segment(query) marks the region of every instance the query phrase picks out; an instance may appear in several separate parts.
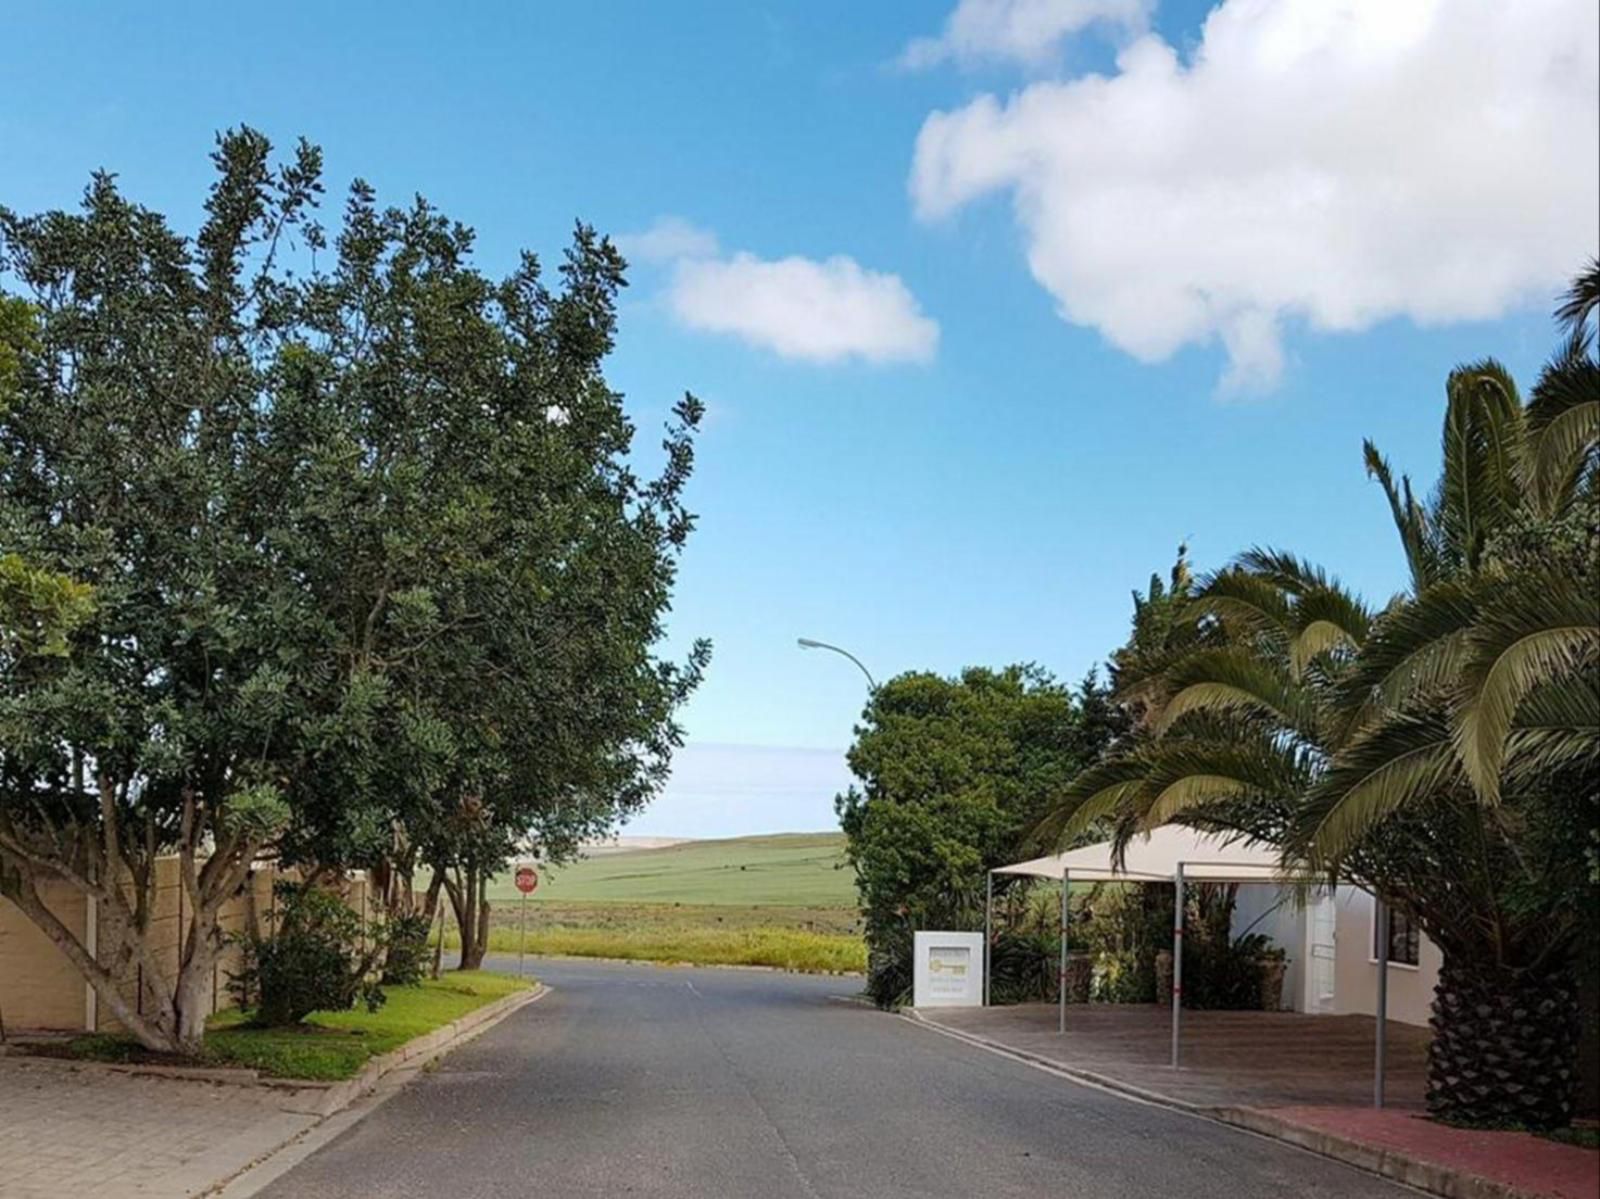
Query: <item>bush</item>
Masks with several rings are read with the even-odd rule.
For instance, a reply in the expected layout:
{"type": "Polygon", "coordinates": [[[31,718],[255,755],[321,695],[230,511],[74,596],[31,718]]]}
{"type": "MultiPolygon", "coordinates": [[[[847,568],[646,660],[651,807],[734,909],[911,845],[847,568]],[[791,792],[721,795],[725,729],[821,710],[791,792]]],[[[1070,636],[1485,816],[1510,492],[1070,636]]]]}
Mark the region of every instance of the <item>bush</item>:
{"type": "Polygon", "coordinates": [[[913,961],[914,946],[912,930],[903,922],[893,922],[879,928],[876,935],[868,937],[868,968],[865,992],[878,1007],[886,1009],[897,1008],[912,1002],[914,986],[913,961]]]}
{"type": "Polygon", "coordinates": [[[1096,1001],[1114,1003],[1149,1003],[1156,1000],[1155,955],[1171,944],[1172,894],[1170,888],[1148,885],[1097,884],[1080,907],[1076,904],[1071,938],[1074,949],[1089,953],[1095,962],[1091,997],[1096,1001]]]}
{"type": "Polygon", "coordinates": [[[991,950],[990,990],[992,1004],[1006,1004],[1054,1000],[1057,996],[1057,980],[1059,968],[1059,934],[1035,929],[1018,932],[1003,932],[995,937],[991,950]]]}
{"type": "Polygon", "coordinates": [[[386,996],[368,974],[379,950],[376,946],[365,955],[360,954],[361,920],[338,895],[316,888],[281,882],[274,887],[280,906],[275,928],[265,937],[251,932],[234,938],[242,946],[243,962],[239,973],[230,974],[230,986],[241,1008],[251,1008],[256,1024],[273,1028],[297,1024],[316,1011],[347,1011],[360,999],[372,1013],[381,1007],[386,996]]]}
{"type": "Polygon", "coordinates": [[[430,948],[428,939],[432,921],[421,913],[390,918],[385,930],[386,943],[382,984],[394,986],[413,985],[422,981],[428,972],[430,948]]]}

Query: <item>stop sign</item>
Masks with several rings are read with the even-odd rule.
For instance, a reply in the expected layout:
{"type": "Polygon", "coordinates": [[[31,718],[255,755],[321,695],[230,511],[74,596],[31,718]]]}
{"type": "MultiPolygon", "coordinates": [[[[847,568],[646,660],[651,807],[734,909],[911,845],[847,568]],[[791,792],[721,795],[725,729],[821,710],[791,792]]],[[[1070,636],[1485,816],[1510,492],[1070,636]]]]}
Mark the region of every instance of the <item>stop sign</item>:
{"type": "Polygon", "coordinates": [[[538,876],[536,870],[530,866],[522,866],[515,869],[514,882],[518,891],[524,894],[532,893],[538,887],[538,876]]]}

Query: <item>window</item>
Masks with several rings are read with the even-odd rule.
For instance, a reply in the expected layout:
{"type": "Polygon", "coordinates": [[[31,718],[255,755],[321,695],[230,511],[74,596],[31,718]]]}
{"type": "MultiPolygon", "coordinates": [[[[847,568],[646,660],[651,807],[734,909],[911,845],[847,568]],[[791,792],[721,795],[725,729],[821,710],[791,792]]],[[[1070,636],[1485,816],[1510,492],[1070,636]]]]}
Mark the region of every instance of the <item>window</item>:
{"type": "MultiPolygon", "coordinates": [[[[1390,963],[1414,967],[1419,964],[1420,933],[1415,924],[1406,913],[1388,907],[1387,912],[1388,936],[1388,959],[1390,963]]],[[[1375,917],[1371,959],[1375,962],[1379,959],[1380,940],[1375,917]]]]}

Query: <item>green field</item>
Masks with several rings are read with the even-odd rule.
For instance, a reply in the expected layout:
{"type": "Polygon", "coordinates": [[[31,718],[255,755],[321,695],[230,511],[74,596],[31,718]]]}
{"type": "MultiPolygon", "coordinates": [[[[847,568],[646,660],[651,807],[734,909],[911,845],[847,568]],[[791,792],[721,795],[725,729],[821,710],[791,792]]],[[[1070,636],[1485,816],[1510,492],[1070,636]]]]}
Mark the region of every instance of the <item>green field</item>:
{"type": "MultiPolygon", "coordinates": [[[[529,953],[716,964],[764,965],[815,972],[860,971],[866,962],[852,872],[844,860],[843,834],[788,834],[688,842],[666,847],[605,853],[558,868],[542,868],[539,888],[527,904],[525,942],[529,953]]],[[[491,947],[497,952],[514,952],[524,941],[522,904],[508,874],[492,883],[491,947]]]]}
{"type": "MultiPolygon", "coordinates": [[[[853,909],[856,904],[854,876],[844,859],[844,836],[838,833],[776,835],[687,842],[669,847],[600,855],[564,866],[544,869],[532,901],[603,902],[853,909]]],[[[502,904],[518,898],[509,875],[492,884],[489,898],[502,904]]]]}

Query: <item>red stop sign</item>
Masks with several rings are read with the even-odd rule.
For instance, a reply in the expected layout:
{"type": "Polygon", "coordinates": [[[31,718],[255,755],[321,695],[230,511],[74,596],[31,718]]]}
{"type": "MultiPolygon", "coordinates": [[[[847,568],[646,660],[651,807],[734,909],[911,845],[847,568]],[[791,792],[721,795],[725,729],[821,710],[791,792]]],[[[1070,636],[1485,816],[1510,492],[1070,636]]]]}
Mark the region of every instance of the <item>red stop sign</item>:
{"type": "Polygon", "coordinates": [[[538,887],[538,873],[532,866],[521,866],[516,869],[514,877],[514,883],[518,891],[524,894],[532,893],[538,887]]]}

